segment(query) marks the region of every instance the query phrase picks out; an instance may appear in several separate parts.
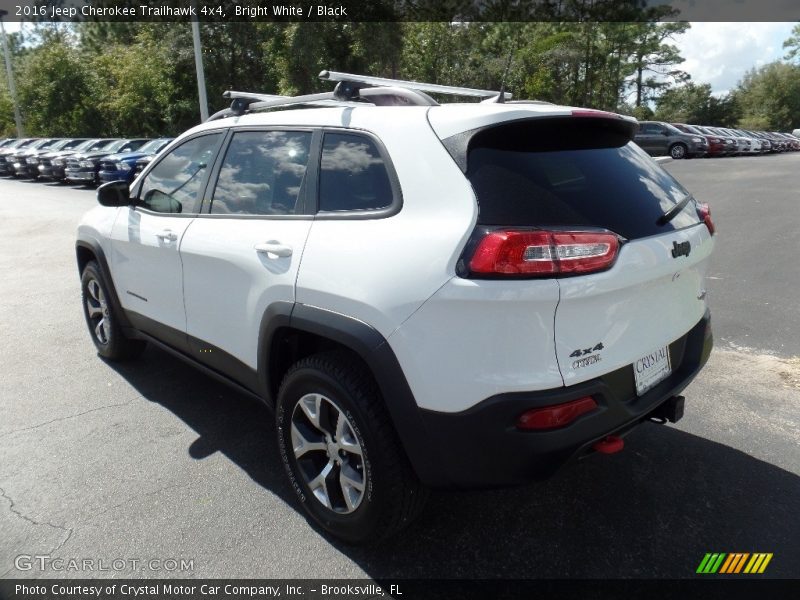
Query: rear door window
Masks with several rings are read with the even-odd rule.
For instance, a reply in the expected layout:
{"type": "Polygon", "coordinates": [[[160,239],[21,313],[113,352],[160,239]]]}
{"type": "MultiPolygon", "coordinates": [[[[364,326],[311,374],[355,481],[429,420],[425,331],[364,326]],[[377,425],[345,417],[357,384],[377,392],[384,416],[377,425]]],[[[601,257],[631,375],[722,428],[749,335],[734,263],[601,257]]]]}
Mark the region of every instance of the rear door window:
{"type": "Polygon", "coordinates": [[[503,125],[478,133],[472,139],[468,150],[467,175],[475,190],[479,206],[478,224],[494,226],[569,227],[608,229],[628,239],[640,238],[690,226],[700,222],[692,201],[669,223],[659,224],[661,216],[688,196],[687,190],[622,133],[596,120],[569,118],[534,120],[503,125]]]}

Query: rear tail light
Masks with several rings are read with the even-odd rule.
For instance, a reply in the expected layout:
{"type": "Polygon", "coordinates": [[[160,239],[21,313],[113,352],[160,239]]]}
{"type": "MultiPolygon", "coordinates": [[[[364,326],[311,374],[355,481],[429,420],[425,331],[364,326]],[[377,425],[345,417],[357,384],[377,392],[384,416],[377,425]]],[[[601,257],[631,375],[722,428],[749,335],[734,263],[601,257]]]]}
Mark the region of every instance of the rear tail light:
{"type": "Polygon", "coordinates": [[[710,212],[710,208],[708,204],[704,203],[699,203],[697,208],[697,212],[699,217],[704,223],[707,227],[711,235],[715,235],[715,226],[712,220],[710,212]]]}
{"type": "Polygon", "coordinates": [[[619,237],[611,232],[495,230],[487,233],[480,240],[468,263],[470,272],[475,275],[538,276],[591,273],[607,269],[614,263],[619,247],[619,237]]]}
{"type": "Polygon", "coordinates": [[[590,395],[576,400],[557,405],[532,409],[522,414],[518,419],[516,425],[519,430],[545,430],[563,427],[572,422],[580,416],[596,409],[598,405],[590,395]]]}

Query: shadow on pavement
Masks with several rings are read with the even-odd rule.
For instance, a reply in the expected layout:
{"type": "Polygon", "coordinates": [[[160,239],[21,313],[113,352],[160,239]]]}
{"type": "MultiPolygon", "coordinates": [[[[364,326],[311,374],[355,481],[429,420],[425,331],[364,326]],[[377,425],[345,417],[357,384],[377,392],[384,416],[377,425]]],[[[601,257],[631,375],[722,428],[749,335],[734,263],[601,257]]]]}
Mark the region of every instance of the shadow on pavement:
{"type": "MultiPolygon", "coordinates": [[[[674,427],[645,424],[628,436],[624,452],[610,456],[595,456],[561,471],[553,479],[522,488],[487,491],[434,493],[420,518],[402,533],[379,545],[353,547],[329,541],[374,578],[611,578],[692,577],[705,552],[774,552],[766,574],[773,577],[796,577],[800,549],[800,477],[727,446],[680,431],[674,427]]],[[[198,461],[219,451],[258,483],[301,512],[279,461],[272,414],[264,406],[227,388],[160,350],[149,348],[139,362],[112,366],[148,400],[161,404],[200,435],[186,451],[198,461]]],[[[689,398],[686,419],[694,418],[689,398]]]]}

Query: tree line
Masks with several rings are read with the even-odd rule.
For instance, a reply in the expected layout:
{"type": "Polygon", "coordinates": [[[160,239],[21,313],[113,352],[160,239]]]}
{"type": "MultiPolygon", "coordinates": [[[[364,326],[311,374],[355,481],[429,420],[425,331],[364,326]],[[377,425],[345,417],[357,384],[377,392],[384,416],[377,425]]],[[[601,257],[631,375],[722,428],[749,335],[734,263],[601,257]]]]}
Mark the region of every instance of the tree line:
{"type": "MultiPolygon", "coordinates": [[[[650,118],[763,129],[792,129],[800,115],[800,25],[787,43],[787,59],[747,73],[734,91],[723,97],[713,96],[709,85],[691,81],[691,76],[676,67],[683,61],[674,42],[690,26],[684,22],[632,22],[574,21],[570,22],[425,22],[295,23],[213,22],[200,24],[210,113],[227,106],[221,92],[228,89],[284,94],[299,94],[331,90],[331,85],[318,79],[320,70],[329,69],[435,83],[512,91],[515,98],[527,98],[614,111],[650,118]]],[[[188,23],[40,23],[10,37],[19,101],[27,134],[45,136],[172,136],[199,122],[191,28],[188,23]]],[[[0,135],[14,134],[13,108],[3,75],[0,80],[0,135]]]]}

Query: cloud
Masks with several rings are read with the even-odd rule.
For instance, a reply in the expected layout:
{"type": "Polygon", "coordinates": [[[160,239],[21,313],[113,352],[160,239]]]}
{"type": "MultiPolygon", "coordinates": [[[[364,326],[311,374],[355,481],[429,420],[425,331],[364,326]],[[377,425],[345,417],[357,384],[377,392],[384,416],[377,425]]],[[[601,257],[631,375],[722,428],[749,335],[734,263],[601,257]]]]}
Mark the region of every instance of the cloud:
{"type": "Polygon", "coordinates": [[[675,43],[686,60],[678,67],[691,75],[694,82],[711,84],[713,93],[720,95],[733,89],[748,70],[782,58],[784,54],[783,41],[790,37],[794,23],[775,23],[695,22],[685,34],[676,38],[675,43]]]}

